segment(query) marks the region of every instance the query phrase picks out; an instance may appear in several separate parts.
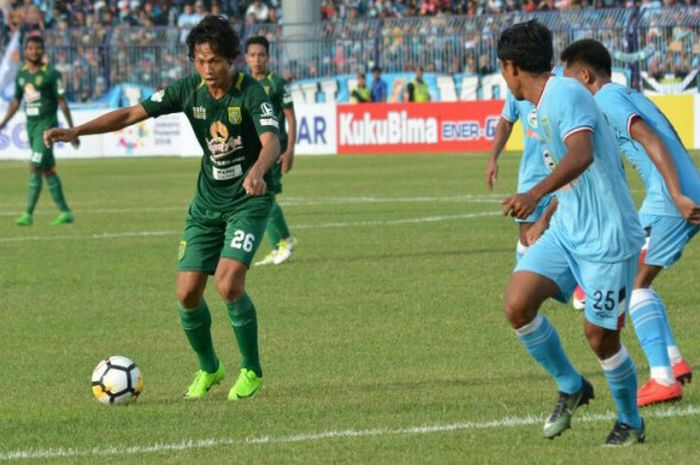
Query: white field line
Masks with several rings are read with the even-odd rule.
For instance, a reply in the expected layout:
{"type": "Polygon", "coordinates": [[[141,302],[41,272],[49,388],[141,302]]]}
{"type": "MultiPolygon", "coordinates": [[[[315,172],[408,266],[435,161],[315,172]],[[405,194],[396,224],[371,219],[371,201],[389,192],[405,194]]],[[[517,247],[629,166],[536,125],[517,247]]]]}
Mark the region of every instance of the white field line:
{"type": "MultiPolygon", "coordinates": [[[[300,197],[283,197],[278,203],[282,206],[313,206],[382,203],[429,203],[433,202],[452,203],[498,203],[506,197],[505,195],[463,195],[461,196],[428,196],[406,197],[332,197],[311,199],[300,197]]],[[[186,212],[188,205],[185,203],[178,206],[111,208],[90,208],[86,206],[74,205],[74,212],[78,214],[109,214],[132,213],[145,213],[175,211],[186,212]]],[[[25,205],[8,205],[3,207],[13,211],[0,211],[0,217],[17,216],[23,209],[25,205]]],[[[49,213],[54,211],[46,209],[36,213],[49,213]]]]}
{"type": "MultiPolygon", "coordinates": [[[[237,439],[232,438],[189,440],[176,443],[156,443],[148,445],[137,445],[133,446],[121,445],[105,447],[81,448],[61,448],[15,450],[0,453],[0,461],[7,461],[95,456],[112,456],[135,455],[232,446],[299,443],[338,439],[365,438],[388,436],[422,435],[474,430],[505,429],[523,426],[539,425],[544,419],[540,416],[526,416],[524,417],[507,417],[495,420],[476,422],[471,421],[447,424],[421,425],[394,429],[386,428],[335,430],[312,433],[303,433],[279,436],[261,436],[237,439]]],[[[646,412],[644,418],[662,418],[695,416],[700,415],[700,407],[688,405],[681,407],[672,407],[662,410],[646,412]]],[[[581,414],[576,416],[576,421],[588,423],[614,420],[615,415],[611,412],[601,414],[581,414]]],[[[650,428],[652,435],[654,426],[650,428]]]]}
{"type": "MultiPolygon", "coordinates": [[[[388,226],[421,223],[429,223],[463,219],[469,219],[501,215],[501,212],[487,212],[458,214],[454,215],[434,216],[411,218],[395,220],[374,220],[350,222],[334,222],[315,224],[304,224],[292,225],[291,229],[295,230],[304,229],[315,229],[338,228],[373,226],[388,226]]],[[[132,237],[153,237],[175,235],[181,234],[181,230],[173,231],[137,231],[113,233],[105,233],[85,235],[28,236],[6,237],[0,237],[0,243],[35,241],[80,240],[90,240],[113,239],[132,237]]]]}

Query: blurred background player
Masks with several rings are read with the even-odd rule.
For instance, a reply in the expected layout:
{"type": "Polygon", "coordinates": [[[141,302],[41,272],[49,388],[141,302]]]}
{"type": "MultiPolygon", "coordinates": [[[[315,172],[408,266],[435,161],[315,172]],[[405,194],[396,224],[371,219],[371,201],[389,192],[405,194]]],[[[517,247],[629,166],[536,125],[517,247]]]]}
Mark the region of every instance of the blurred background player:
{"type": "Polygon", "coordinates": [[[578,281],[589,295],[601,298],[586,300],[584,332],[602,367],[617,408],[616,422],[605,440],[606,445],[625,445],[644,442],[646,428],[637,408],[636,395],[637,381],[636,368],[620,339],[620,331],[628,303],[644,237],[622,169],[615,137],[590,93],[575,80],[552,76],[550,72],[553,48],[551,31],[533,19],[508,28],[499,38],[497,52],[503,77],[514,97],[519,100],[525,99],[536,105],[538,132],[546,147],[545,158],[551,174],[526,192],[514,195],[503,202],[503,213],[523,219],[533,212],[543,196],[556,191],[558,204],[549,227],[517,264],[506,289],[505,310],[508,320],[528,352],[556,381],[559,393],[555,408],[544,424],[544,437],[552,439],[570,427],[573,413],[593,398],[593,387],[573,366],[564,351],[555,328],[539,311],[541,304],[551,297],[566,303],[578,281]]]}
{"type": "Polygon", "coordinates": [[[269,171],[280,155],[277,120],[267,95],[254,79],[233,68],[240,51],[240,40],[229,22],[222,17],[209,15],[205,17],[187,36],[188,55],[197,72],[178,80],[137,105],[113,111],[72,129],[51,129],[44,134],[45,143],[72,140],[79,135],[100,134],[117,130],[159,115],[183,112],[189,120],[203,152],[195,195],[190,205],[178,256],[177,303],[182,325],[188,340],[198,358],[200,367],[185,394],[186,400],[203,398],[212,386],[221,382],[226,375],[214,349],[211,334],[211,315],[203,295],[209,274],[214,275],[218,290],[225,303],[241,356],[241,369],[237,380],[229,392],[229,400],[249,398],[261,388],[263,379],[259,356],[256,308],[245,290],[246,274],[256,250],[261,243],[274,197],[266,188],[272,181],[269,171]]]}
{"type": "Polygon", "coordinates": [[[669,121],[651,101],[636,91],[611,81],[611,57],[605,46],[595,40],[585,39],[573,43],[562,52],[561,60],[566,63],[566,75],[576,78],[590,90],[616,134],[620,149],[638,172],[645,186],[646,194],[639,212],[640,221],[647,233],[647,243],[634,284],[630,305],[630,313],[639,341],[643,348],[650,367],[651,379],[638,390],[638,406],[644,406],[659,402],[678,400],[683,396],[680,383],[691,382],[692,368],[682,357],[672,333],[664,304],[651,285],[660,272],[680,259],[684,248],[700,229],[700,176],[690,156],[669,121]]]}
{"type": "Polygon", "coordinates": [[[296,120],[292,98],[288,88],[288,83],[281,77],[268,70],[269,56],[269,42],[264,36],[256,36],[248,39],[246,43],[245,59],[252,76],[260,83],[270,99],[277,119],[280,123],[279,134],[282,154],[276,164],[271,168],[272,181],[267,189],[275,195],[267,224],[266,231],[271,249],[270,253],[254,265],[280,264],[287,260],[291,255],[296,242],[290,232],[282,210],[275,198],[282,192],[282,176],[286,174],[292,169],[294,160],[294,150],[296,139],[296,120]],[[287,125],[283,124],[286,119],[287,125]]]}
{"type": "Polygon", "coordinates": [[[386,102],[387,98],[388,88],[387,84],[381,77],[381,69],[377,66],[372,67],[372,74],[373,78],[372,82],[371,89],[372,102],[377,103],[382,103],[386,102]]]}
{"type": "MultiPolygon", "coordinates": [[[[535,106],[526,100],[516,100],[508,90],[502,113],[496,128],[494,138],[486,168],[486,180],[489,190],[493,190],[494,185],[498,177],[498,159],[511,135],[515,122],[520,119],[524,135],[523,140],[524,146],[519,166],[517,192],[521,193],[526,192],[535,185],[548,176],[549,172],[546,167],[543,156],[544,148],[536,129],[537,117],[535,106]]],[[[556,206],[556,202],[549,208],[554,195],[550,194],[544,196],[533,213],[523,220],[515,219],[519,224],[519,238],[516,248],[516,261],[519,261],[529,246],[537,240],[547,226],[556,206]]]]}
{"type": "MultiPolygon", "coordinates": [[[[43,139],[44,130],[58,127],[57,108],[60,107],[68,124],[72,129],[73,123],[69,107],[64,97],[65,89],[59,73],[52,65],[43,63],[44,51],[44,40],[38,36],[30,36],[25,40],[24,51],[25,63],[17,73],[15,80],[15,93],[4,118],[0,124],[0,130],[4,129],[19,108],[22,98],[25,103],[26,127],[31,152],[27,207],[21,216],[16,219],[15,224],[22,226],[29,226],[33,224],[33,215],[42,187],[42,176],[46,178],[50,193],[61,213],[50,223],[56,225],[74,222],[74,218],[65,199],[60,178],[56,171],[56,165],[53,149],[45,146],[43,139]]],[[[79,139],[75,138],[68,141],[75,147],[79,147],[79,139]]]]}
{"type": "Polygon", "coordinates": [[[368,103],[372,102],[372,97],[371,90],[367,87],[366,83],[366,79],[364,73],[358,73],[357,78],[357,83],[356,87],[352,91],[350,97],[350,103],[368,103]]]}

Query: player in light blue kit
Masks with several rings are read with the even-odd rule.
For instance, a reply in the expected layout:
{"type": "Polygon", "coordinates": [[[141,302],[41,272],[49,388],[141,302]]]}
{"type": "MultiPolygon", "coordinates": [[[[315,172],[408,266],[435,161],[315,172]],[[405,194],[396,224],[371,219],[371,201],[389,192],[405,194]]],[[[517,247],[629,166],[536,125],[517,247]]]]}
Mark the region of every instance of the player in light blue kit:
{"type": "MultiPolygon", "coordinates": [[[[504,107],[495,131],[494,140],[490,153],[486,169],[486,180],[488,188],[492,190],[498,176],[498,159],[511,135],[515,122],[520,119],[524,134],[523,141],[524,146],[519,167],[517,193],[526,192],[549,174],[543,160],[543,152],[544,148],[536,129],[537,119],[535,105],[525,100],[517,100],[507,91],[504,107]]],[[[550,206],[552,195],[546,195],[538,204],[534,212],[525,219],[515,219],[519,224],[519,238],[516,248],[516,261],[520,260],[530,245],[536,241],[546,228],[556,206],[556,201],[550,206]]]]}
{"type": "Polygon", "coordinates": [[[650,365],[651,379],[638,390],[638,406],[644,406],[659,402],[677,400],[682,397],[681,383],[691,382],[692,368],[682,357],[672,334],[664,305],[657,293],[650,287],[657,275],[679,259],[684,248],[700,228],[700,175],[671,124],[652,102],[636,91],[611,81],[611,57],[606,48],[595,40],[586,39],[575,42],[562,52],[562,61],[566,63],[566,75],[578,78],[594,95],[596,101],[605,114],[616,135],[620,149],[639,173],[645,186],[646,195],[639,211],[640,220],[647,232],[647,246],[636,277],[630,303],[630,313],[638,338],[650,365]]]}
{"type": "Polygon", "coordinates": [[[497,52],[502,73],[515,99],[532,101],[537,111],[537,130],[545,145],[544,160],[552,173],[528,191],[503,200],[503,213],[523,219],[532,213],[543,195],[556,192],[558,206],[549,227],[521,259],[510,278],[505,295],[505,314],[529,354],[556,380],[559,394],[555,408],[544,424],[544,437],[554,438],[570,427],[572,416],[576,409],[594,397],[592,385],[574,368],[564,351],[555,328],[539,311],[541,304],[551,296],[566,303],[578,281],[586,292],[585,334],[602,367],[617,407],[616,423],[606,440],[606,445],[626,445],[645,441],[645,428],[636,403],[636,367],[620,340],[620,331],[627,308],[644,236],[626,183],[615,137],[590,93],[576,80],[551,75],[549,71],[553,53],[551,32],[535,20],[510,26],[499,38],[497,52]]]}

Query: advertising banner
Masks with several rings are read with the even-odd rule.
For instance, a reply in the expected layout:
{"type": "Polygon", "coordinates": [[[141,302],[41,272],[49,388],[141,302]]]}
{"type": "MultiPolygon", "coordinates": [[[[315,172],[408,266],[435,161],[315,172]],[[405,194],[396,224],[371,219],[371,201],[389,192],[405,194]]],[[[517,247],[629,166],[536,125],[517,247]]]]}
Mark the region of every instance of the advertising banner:
{"type": "Polygon", "coordinates": [[[338,154],[360,153],[408,153],[461,152],[484,152],[488,150],[492,142],[503,104],[500,100],[489,100],[477,102],[441,102],[417,104],[376,104],[338,105],[337,112],[338,140],[338,154]]]}
{"type": "Polygon", "coordinates": [[[295,104],[295,112],[297,123],[297,136],[295,148],[295,154],[300,155],[310,155],[333,154],[337,153],[336,104],[295,104]]]}

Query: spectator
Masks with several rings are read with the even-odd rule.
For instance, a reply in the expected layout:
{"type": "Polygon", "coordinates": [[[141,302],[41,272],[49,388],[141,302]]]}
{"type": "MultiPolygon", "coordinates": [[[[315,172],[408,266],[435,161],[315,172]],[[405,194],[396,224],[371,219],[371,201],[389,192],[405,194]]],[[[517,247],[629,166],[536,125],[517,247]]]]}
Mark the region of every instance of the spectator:
{"type": "Polygon", "coordinates": [[[370,89],[366,86],[366,82],[364,73],[358,73],[357,80],[357,85],[351,93],[350,100],[353,103],[365,103],[372,102],[372,95],[370,89]]]}
{"type": "Polygon", "coordinates": [[[407,84],[404,94],[404,101],[421,103],[422,102],[429,102],[431,99],[427,85],[423,79],[423,67],[417,67],[415,73],[415,79],[407,84]]]}
{"type": "Polygon", "coordinates": [[[378,66],[374,66],[372,69],[373,80],[371,90],[372,101],[376,103],[379,102],[385,102],[387,98],[387,84],[381,77],[381,70],[378,66]]]}
{"type": "Polygon", "coordinates": [[[200,22],[203,17],[195,12],[192,4],[188,3],[184,5],[182,13],[178,17],[177,21],[177,25],[182,31],[180,35],[180,39],[182,43],[184,43],[188,34],[190,29],[200,22]]]}

